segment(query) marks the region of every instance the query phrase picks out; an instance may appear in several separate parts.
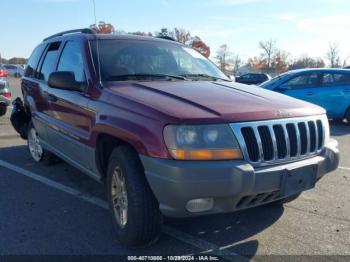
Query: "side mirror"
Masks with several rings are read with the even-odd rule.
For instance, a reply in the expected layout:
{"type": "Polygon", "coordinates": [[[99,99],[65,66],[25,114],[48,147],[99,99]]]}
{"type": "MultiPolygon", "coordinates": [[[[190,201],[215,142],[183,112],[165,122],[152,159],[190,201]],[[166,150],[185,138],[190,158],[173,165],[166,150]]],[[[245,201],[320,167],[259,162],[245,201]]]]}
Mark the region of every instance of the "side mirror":
{"type": "Polygon", "coordinates": [[[74,73],[69,71],[62,71],[58,72],[54,72],[50,74],[48,81],[48,85],[53,88],[68,90],[75,91],[81,91],[81,83],[76,81],[75,78],[74,73]]]}

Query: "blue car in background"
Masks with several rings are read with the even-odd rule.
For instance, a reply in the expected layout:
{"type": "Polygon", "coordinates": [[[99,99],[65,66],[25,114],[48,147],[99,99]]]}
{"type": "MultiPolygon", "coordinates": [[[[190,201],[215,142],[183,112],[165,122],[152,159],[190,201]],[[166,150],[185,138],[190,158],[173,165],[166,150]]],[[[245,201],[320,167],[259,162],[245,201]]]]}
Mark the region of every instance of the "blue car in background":
{"type": "Polygon", "coordinates": [[[335,120],[342,120],[345,118],[350,125],[350,70],[344,69],[301,69],[287,72],[259,85],[264,88],[275,91],[303,100],[316,104],[326,109],[328,117],[335,120]]]}

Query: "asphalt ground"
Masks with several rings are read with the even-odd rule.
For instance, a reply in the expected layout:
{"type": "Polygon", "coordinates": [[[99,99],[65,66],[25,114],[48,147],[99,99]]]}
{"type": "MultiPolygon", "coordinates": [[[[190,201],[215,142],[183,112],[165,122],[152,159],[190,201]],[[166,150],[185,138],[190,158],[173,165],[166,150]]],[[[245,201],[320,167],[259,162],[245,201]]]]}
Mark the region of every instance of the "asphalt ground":
{"type": "MultiPolygon", "coordinates": [[[[183,219],[165,219],[164,232],[158,242],[150,247],[139,249],[128,249],[119,245],[114,236],[110,215],[106,205],[105,186],[94,181],[66,163],[60,163],[53,166],[46,166],[32,161],[27,150],[26,142],[17,135],[11,126],[8,113],[5,117],[0,118],[0,257],[11,259],[13,255],[50,256],[50,261],[55,256],[91,256],[109,258],[115,261],[126,259],[130,256],[147,256],[141,258],[150,260],[156,256],[163,256],[163,261],[176,260],[182,255],[204,255],[203,259],[215,259],[232,261],[241,260],[263,261],[268,260],[282,261],[286,260],[321,261],[350,261],[350,127],[345,123],[331,123],[331,135],[338,140],[341,153],[340,168],[326,176],[318,182],[316,188],[303,193],[298,199],[283,206],[269,205],[229,214],[183,219]]],[[[10,79],[10,86],[15,97],[20,96],[19,79],[10,79]]],[[[129,257],[129,261],[136,258],[129,257]]]]}

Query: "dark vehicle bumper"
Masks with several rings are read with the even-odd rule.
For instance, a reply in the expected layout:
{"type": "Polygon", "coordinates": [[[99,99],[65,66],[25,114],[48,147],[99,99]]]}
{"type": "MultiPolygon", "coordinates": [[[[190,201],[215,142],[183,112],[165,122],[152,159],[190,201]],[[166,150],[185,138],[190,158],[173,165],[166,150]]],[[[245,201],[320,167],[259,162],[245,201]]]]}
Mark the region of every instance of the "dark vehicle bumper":
{"type": "Polygon", "coordinates": [[[0,94],[0,104],[2,105],[9,106],[11,103],[11,99],[10,99],[6,97],[1,95],[1,92],[0,94]]]}
{"type": "Polygon", "coordinates": [[[11,99],[4,96],[2,94],[6,93],[10,93],[9,87],[8,86],[8,82],[4,80],[1,77],[0,79],[0,103],[3,107],[3,105],[8,106],[11,104],[11,99]]]}
{"type": "Polygon", "coordinates": [[[244,161],[181,161],[160,159],[141,156],[142,161],[149,184],[159,202],[162,213],[170,217],[184,217],[209,214],[230,212],[260,205],[271,202],[291,196],[314,187],[316,182],[327,173],[336,169],[339,163],[339,153],[336,140],[331,140],[320,155],[295,162],[256,168],[244,161]],[[213,198],[213,206],[210,210],[202,212],[190,212],[185,208],[188,201],[202,198],[213,198]]]}

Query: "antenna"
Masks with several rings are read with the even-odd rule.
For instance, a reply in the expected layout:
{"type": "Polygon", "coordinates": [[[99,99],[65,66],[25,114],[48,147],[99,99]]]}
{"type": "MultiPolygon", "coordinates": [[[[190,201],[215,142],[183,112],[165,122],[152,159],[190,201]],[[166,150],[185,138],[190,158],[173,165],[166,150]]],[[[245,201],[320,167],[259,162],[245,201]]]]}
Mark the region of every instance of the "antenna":
{"type": "MultiPolygon", "coordinates": [[[[101,72],[100,57],[99,44],[99,40],[97,36],[96,37],[96,41],[97,57],[98,66],[99,82],[102,87],[101,72]]],[[[96,7],[95,0],[92,0],[93,6],[94,19],[94,23],[97,28],[98,24],[97,26],[96,10],[96,7]]]]}

